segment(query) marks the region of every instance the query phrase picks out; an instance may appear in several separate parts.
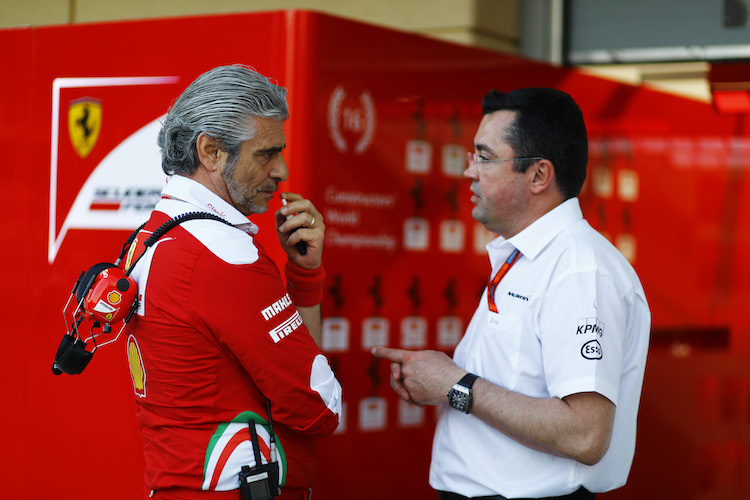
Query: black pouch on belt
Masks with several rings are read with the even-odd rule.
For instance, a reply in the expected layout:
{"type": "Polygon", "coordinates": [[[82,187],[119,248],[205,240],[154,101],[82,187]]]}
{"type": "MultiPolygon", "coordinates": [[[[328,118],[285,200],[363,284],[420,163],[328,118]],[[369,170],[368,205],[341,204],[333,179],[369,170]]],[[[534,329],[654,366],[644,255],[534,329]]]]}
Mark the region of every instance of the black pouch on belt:
{"type": "Polygon", "coordinates": [[[242,500],[270,500],[275,499],[280,492],[278,487],[279,471],[278,463],[274,461],[262,465],[260,450],[257,433],[254,422],[248,423],[250,431],[252,444],[255,457],[255,467],[242,466],[239,475],[240,490],[242,500]]]}

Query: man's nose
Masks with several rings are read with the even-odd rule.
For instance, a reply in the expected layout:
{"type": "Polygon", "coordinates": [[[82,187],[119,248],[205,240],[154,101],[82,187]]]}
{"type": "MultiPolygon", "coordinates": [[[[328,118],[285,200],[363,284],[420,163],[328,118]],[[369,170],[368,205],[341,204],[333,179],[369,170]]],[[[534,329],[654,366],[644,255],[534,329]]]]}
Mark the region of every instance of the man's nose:
{"type": "Polygon", "coordinates": [[[287,180],[289,173],[288,167],[286,163],[285,159],[282,154],[279,154],[278,158],[269,173],[270,177],[278,179],[283,182],[283,181],[287,180]]]}
{"type": "Polygon", "coordinates": [[[478,163],[469,161],[464,171],[463,172],[463,176],[467,178],[474,179],[479,179],[479,172],[478,163]]]}

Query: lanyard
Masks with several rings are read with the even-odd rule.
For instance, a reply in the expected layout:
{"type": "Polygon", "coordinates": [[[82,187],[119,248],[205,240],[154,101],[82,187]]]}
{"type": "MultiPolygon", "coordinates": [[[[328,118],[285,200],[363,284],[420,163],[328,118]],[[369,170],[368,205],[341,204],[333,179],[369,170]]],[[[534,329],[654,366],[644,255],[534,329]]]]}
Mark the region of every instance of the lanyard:
{"type": "Polygon", "coordinates": [[[494,298],[495,290],[500,282],[521,255],[518,249],[515,249],[488,285],[488,305],[491,312],[498,313],[498,310],[495,304],[494,298]]]}

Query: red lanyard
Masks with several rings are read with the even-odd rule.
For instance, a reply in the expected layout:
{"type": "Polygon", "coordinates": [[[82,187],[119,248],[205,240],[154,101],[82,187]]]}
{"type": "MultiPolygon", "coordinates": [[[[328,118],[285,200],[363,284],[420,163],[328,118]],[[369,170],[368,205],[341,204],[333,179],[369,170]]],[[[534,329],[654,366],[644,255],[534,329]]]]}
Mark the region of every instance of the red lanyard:
{"type": "Polygon", "coordinates": [[[495,290],[500,282],[521,255],[518,249],[515,249],[488,285],[488,305],[491,312],[498,313],[498,310],[495,304],[494,298],[495,290]]]}

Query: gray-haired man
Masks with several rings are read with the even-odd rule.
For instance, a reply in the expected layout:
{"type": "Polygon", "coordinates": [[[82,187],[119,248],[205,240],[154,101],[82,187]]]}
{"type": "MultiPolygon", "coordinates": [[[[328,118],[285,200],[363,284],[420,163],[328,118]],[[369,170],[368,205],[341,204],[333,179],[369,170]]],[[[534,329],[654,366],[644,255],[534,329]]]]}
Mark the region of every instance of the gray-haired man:
{"type": "Polygon", "coordinates": [[[276,212],[276,230],[288,258],[285,288],[279,270],[254,237],[260,229],[246,217],[266,211],[279,183],[289,176],[282,152],[286,145],[283,124],[288,115],[284,89],[250,68],[237,65],[218,67],[200,76],[181,94],[170,109],[159,135],[163,170],[170,175],[161,199],[133,246],[130,259],[140,257],[132,274],[139,286],[140,306],[129,330],[128,355],[144,445],[146,495],[157,499],[196,498],[240,498],[240,472],[244,469],[252,481],[262,477],[267,463],[278,465],[278,483],[283,485],[282,498],[307,498],[317,470],[314,438],[332,434],[337,427],[342,391],[318,345],[321,334],[320,304],[325,273],[321,264],[324,235],[323,218],[310,201],[295,193],[279,194],[289,204],[276,212]],[[188,220],[177,225],[144,253],[141,242],[166,222],[192,212],[210,213],[222,220],[188,220]],[[299,253],[298,242],[305,242],[307,252],[299,253]]]}

